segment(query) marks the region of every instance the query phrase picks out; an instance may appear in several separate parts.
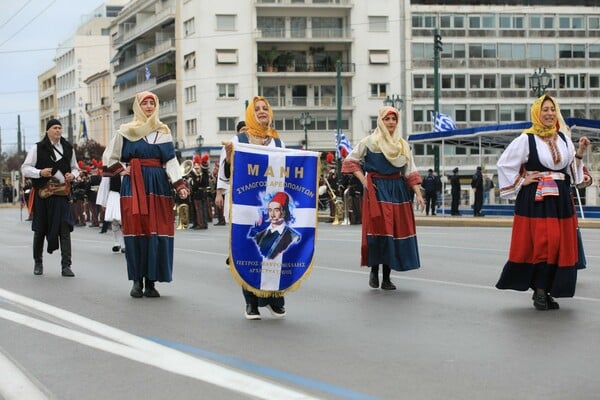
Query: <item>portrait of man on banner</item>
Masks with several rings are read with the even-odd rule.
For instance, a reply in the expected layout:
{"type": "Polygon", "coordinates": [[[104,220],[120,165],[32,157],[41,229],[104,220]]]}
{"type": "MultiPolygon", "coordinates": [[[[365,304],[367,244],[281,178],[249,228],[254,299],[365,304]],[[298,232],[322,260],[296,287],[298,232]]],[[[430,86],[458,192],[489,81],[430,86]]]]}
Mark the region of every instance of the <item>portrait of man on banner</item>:
{"type": "Polygon", "coordinates": [[[268,203],[267,213],[268,220],[263,218],[264,211],[260,211],[261,217],[257,223],[257,225],[250,230],[249,234],[255,241],[261,254],[264,258],[272,260],[277,258],[281,254],[286,251],[290,245],[297,243],[301,240],[301,234],[287,224],[294,218],[291,212],[291,204],[289,196],[284,192],[276,192],[268,203]]]}

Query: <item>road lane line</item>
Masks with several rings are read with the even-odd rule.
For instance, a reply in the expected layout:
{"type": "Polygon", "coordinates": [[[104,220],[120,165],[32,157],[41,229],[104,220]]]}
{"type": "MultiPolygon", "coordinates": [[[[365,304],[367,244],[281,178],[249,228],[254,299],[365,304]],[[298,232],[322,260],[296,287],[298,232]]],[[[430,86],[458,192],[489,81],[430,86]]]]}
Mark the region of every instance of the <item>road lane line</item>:
{"type": "Polygon", "coordinates": [[[33,381],[26,376],[21,369],[12,362],[7,356],[0,352],[0,376],[0,398],[7,400],[21,400],[25,399],[30,400],[47,400],[48,398],[36,385],[33,381]]]}
{"type": "Polygon", "coordinates": [[[54,317],[71,323],[103,336],[112,340],[100,338],[68,328],[10,311],[0,309],[0,317],[31,328],[117,355],[121,356],[177,374],[199,380],[230,390],[246,394],[259,399],[288,399],[309,400],[317,398],[262,379],[244,374],[211,362],[205,361],[151,341],[128,333],[101,323],[56,307],[1,289],[0,296],[10,301],[45,313],[54,317]]]}

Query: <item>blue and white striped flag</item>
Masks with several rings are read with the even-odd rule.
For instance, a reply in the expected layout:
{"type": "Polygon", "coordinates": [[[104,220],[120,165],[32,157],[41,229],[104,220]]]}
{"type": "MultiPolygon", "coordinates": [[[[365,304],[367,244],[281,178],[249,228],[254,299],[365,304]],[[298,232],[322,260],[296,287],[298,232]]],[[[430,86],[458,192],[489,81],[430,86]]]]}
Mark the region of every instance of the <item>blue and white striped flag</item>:
{"type": "Polygon", "coordinates": [[[318,195],[319,153],[237,143],[234,149],[232,165],[230,218],[231,222],[230,267],[232,273],[240,285],[260,297],[276,296],[297,288],[312,268],[316,236],[318,195]]]}
{"type": "Polygon", "coordinates": [[[348,139],[345,135],[344,133],[340,132],[339,145],[338,147],[338,140],[337,133],[338,132],[334,133],[336,142],[336,146],[337,150],[336,152],[337,158],[341,158],[341,149],[345,149],[347,153],[351,152],[353,148],[348,139]]]}
{"type": "Polygon", "coordinates": [[[438,112],[437,115],[432,111],[433,131],[435,132],[448,131],[456,129],[456,125],[450,116],[443,114],[438,112]]]}
{"type": "Polygon", "coordinates": [[[151,77],[151,73],[148,66],[146,65],[144,70],[145,78],[146,81],[150,79],[151,77]]]}

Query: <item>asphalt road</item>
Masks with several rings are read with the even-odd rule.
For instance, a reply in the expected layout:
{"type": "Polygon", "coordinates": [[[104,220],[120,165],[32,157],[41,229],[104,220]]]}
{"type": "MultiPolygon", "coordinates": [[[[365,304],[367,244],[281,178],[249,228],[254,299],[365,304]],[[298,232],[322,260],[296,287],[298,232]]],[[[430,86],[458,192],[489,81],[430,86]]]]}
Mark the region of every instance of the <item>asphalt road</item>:
{"type": "Polygon", "coordinates": [[[575,299],[558,299],[561,310],[541,312],[532,308],[531,293],[495,290],[494,286],[506,257],[511,234],[508,227],[417,226],[422,269],[392,275],[398,290],[389,292],[368,289],[368,270],[359,268],[360,226],[319,225],[317,249],[312,273],[297,291],[286,296],[287,318],[276,321],[264,309],[262,321],[246,321],[242,293],[224,264],[227,251],[228,227],[211,227],[206,231],[176,231],[174,282],[157,285],[161,299],[132,299],[123,254],[111,254],[111,234],[99,235],[97,228],[77,228],[72,236],[75,279],[60,277],[60,256],[44,254],[45,275],[33,276],[30,224],[19,220],[19,209],[0,209],[0,398],[11,399],[254,399],[597,399],[600,395],[600,340],[600,274],[598,270],[600,229],[583,229],[589,267],[580,273],[575,299]]]}

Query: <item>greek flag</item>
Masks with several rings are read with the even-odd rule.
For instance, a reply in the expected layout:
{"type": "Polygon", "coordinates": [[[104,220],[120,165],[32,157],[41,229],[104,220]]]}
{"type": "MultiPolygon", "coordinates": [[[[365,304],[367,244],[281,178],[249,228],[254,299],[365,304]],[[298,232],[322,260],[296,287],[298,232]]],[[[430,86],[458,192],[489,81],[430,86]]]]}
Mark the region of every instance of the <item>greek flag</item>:
{"type": "Polygon", "coordinates": [[[231,223],[230,268],[237,282],[244,288],[260,297],[279,296],[287,291],[296,289],[312,268],[316,237],[318,192],[319,153],[313,152],[235,143],[232,163],[230,219],[231,223]]]}
{"type": "Polygon", "coordinates": [[[82,118],[80,121],[80,127],[79,132],[80,136],[80,140],[87,140],[88,138],[87,126],[86,125],[85,119],[82,118]]]}
{"type": "Polygon", "coordinates": [[[339,146],[338,143],[337,131],[335,134],[336,146],[337,150],[336,152],[337,158],[341,158],[341,153],[342,149],[346,149],[346,153],[350,153],[351,152],[353,148],[345,134],[341,132],[339,134],[339,146]]]}
{"type": "Polygon", "coordinates": [[[448,131],[456,129],[456,125],[450,116],[441,113],[437,113],[432,112],[433,130],[435,132],[448,131]]]}
{"type": "Polygon", "coordinates": [[[149,80],[151,77],[151,73],[147,65],[145,67],[144,73],[145,71],[145,80],[149,80]]]}

